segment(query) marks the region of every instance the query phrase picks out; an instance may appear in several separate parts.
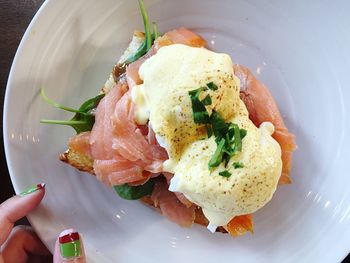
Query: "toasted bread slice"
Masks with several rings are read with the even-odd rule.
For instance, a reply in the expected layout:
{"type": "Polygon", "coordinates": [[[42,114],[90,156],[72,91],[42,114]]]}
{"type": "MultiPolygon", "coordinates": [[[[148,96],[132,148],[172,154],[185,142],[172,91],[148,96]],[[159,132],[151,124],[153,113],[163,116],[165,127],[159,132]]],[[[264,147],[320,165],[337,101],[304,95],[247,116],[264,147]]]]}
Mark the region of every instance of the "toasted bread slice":
{"type": "Polygon", "coordinates": [[[70,165],[81,171],[87,172],[94,175],[93,162],[93,160],[88,156],[83,153],[81,153],[70,148],[66,151],[67,152],[62,153],[59,158],[61,161],[65,162],[70,165]]]}

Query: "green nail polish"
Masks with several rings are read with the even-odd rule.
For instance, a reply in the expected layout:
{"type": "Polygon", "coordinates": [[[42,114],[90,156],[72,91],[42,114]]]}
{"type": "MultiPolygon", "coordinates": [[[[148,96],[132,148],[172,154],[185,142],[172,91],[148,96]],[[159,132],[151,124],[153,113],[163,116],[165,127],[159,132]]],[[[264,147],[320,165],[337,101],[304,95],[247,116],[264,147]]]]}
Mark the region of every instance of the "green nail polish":
{"type": "Polygon", "coordinates": [[[39,184],[31,186],[19,194],[22,196],[24,196],[32,193],[40,189],[43,189],[45,186],[46,185],[42,183],[40,184],[39,184]]]}
{"type": "Polygon", "coordinates": [[[59,237],[60,251],[60,253],[63,259],[72,259],[77,258],[81,256],[81,244],[78,232],[72,232],[59,237]]]}

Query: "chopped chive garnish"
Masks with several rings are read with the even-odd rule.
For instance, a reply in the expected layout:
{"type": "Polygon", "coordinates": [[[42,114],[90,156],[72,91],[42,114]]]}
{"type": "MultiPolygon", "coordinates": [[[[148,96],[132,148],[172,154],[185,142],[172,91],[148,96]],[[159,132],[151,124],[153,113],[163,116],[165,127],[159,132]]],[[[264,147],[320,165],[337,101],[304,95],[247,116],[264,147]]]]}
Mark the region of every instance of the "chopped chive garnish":
{"type": "Polygon", "coordinates": [[[211,105],[212,103],[212,102],[211,98],[209,94],[207,94],[207,95],[201,102],[205,105],[211,105]]]}
{"type": "Polygon", "coordinates": [[[228,128],[226,123],[225,122],[225,121],[219,113],[213,110],[213,111],[210,117],[212,127],[214,135],[219,138],[224,137],[227,132],[228,128]]]}
{"type": "Polygon", "coordinates": [[[209,139],[213,135],[215,136],[215,140],[217,147],[213,155],[208,164],[210,170],[219,166],[223,162],[225,167],[227,166],[230,159],[233,156],[238,152],[242,151],[242,139],[246,136],[247,132],[245,129],[240,129],[238,125],[234,123],[226,123],[224,118],[217,111],[213,110],[210,116],[205,106],[213,104],[209,94],[202,100],[199,99],[201,92],[209,89],[214,91],[218,89],[217,85],[210,81],[206,86],[188,92],[190,96],[192,104],[193,117],[195,124],[205,124],[209,139]]]}
{"type": "Polygon", "coordinates": [[[211,125],[209,125],[207,124],[206,126],[208,137],[209,138],[213,135],[213,131],[211,125]]]}
{"type": "Polygon", "coordinates": [[[229,177],[232,175],[228,170],[223,170],[225,171],[219,172],[219,174],[220,176],[228,178],[229,177]]]}
{"type": "Polygon", "coordinates": [[[225,140],[223,139],[221,139],[217,146],[216,150],[213,155],[208,164],[208,166],[210,170],[215,167],[219,166],[222,161],[223,153],[223,149],[225,144],[225,140]]]}
{"type": "Polygon", "coordinates": [[[198,88],[200,89],[193,90],[188,92],[190,96],[192,104],[193,118],[195,123],[198,124],[208,124],[210,120],[209,115],[206,109],[204,104],[199,98],[200,93],[202,90],[202,88],[198,88]]]}
{"type": "Polygon", "coordinates": [[[243,166],[245,165],[241,162],[235,162],[231,165],[236,169],[245,167],[243,166]]]}
{"type": "Polygon", "coordinates": [[[218,89],[217,85],[212,82],[210,82],[206,84],[208,88],[214,91],[218,89]]]}

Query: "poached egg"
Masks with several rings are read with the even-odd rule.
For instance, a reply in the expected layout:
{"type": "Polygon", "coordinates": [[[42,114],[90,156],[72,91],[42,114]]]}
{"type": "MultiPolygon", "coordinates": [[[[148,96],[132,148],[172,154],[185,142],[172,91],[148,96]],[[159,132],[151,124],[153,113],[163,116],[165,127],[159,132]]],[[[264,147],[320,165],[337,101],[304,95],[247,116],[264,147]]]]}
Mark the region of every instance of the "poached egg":
{"type": "Polygon", "coordinates": [[[132,98],[136,106],[135,120],[139,124],[149,123],[154,131],[159,144],[165,148],[170,159],[163,163],[163,170],[174,174],[169,187],[170,191],[183,193],[189,200],[202,208],[204,214],[210,222],[208,228],[214,232],[217,226],[224,226],[235,216],[253,213],[265,205],[271,198],[276,189],[281,172],[282,166],[280,145],[272,138],[274,127],[269,121],[257,127],[250,121],[248,111],[239,96],[239,79],[234,75],[230,56],[220,53],[216,53],[203,48],[197,48],[179,44],[162,47],[155,55],[145,61],[139,69],[139,74],[144,83],[134,87],[132,91],[132,98]],[[214,110],[220,114],[226,122],[231,122],[246,130],[247,134],[242,141],[242,151],[234,155],[225,167],[223,163],[214,169],[209,170],[208,164],[217,147],[214,136],[208,137],[205,125],[199,125],[194,122],[190,96],[187,92],[204,86],[212,81],[218,88],[214,90],[208,89],[200,93],[201,100],[208,95],[212,98],[212,104],[205,106],[209,114],[214,110]],[[232,176],[224,177],[218,174],[226,169],[232,176]],[[242,163],[243,167],[238,168],[233,165],[238,162],[242,163]]]}

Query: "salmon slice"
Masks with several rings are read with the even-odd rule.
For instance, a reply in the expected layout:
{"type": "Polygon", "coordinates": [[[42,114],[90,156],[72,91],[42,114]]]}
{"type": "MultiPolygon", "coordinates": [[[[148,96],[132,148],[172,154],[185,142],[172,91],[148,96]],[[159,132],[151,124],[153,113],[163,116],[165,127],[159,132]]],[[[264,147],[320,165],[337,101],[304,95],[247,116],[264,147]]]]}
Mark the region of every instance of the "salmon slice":
{"type": "Polygon", "coordinates": [[[233,237],[237,237],[238,236],[243,235],[248,231],[252,233],[253,233],[253,218],[251,214],[247,214],[249,215],[243,215],[234,217],[231,221],[227,224],[226,229],[233,237]]]}
{"type": "Polygon", "coordinates": [[[155,41],[154,46],[152,52],[155,53],[159,48],[173,44],[181,44],[190,46],[195,47],[203,47],[206,45],[206,41],[200,36],[196,34],[188,29],[184,27],[182,27],[177,29],[169,31],[155,41]]]}
{"type": "Polygon", "coordinates": [[[194,223],[195,215],[195,205],[188,208],[183,204],[179,200],[174,193],[168,191],[168,185],[165,179],[160,178],[156,179],[153,192],[151,198],[154,204],[154,206],[160,208],[161,213],[165,216],[170,220],[184,227],[190,227],[194,223]]]}
{"type": "Polygon", "coordinates": [[[148,57],[146,58],[143,57],[134,62],[130,64],[126,67],[126,79],[129,87],[133,87],[136,85],[142,84],[142,80],[140,78],[138,73],[139,69],[144,62],[148,57]]]}
{"type": "MultiPolygon", "coordinates": [[[[179,192],[173,192],[182,204],[183,204],[187,207],[189,208],[190,207],[194,204],[186,198],[185,195],[179,192]]],[[[163,174],[166,179],[168,186],[170,185],[170,181],[174,175],[174,174],[166,172],[163,172],[163,174]]]]}
{"type": "MultiPolygon", "coordinates": [[[[143,161],[145,165],[151,165],[150,167],[159,167],[158,162],[156,165],[152,165],[153,161],[163,161],[168,158],[165,149],[159,146],[154,139],[154,144],[150,144],[148,140],[149,135],[144,135],[142,131],[134,121],[135,106],[131,100],[131,95],[129,90],[117,103],[114,114],[111,118],[114,127],[115,127],[112,147],[117,150],[119,154],[129,160],[134,161],[138,160],[143,161]]],[[[150,172],[160,172],[160,170],[152,171],[150,172]]]]}
{"type": "Polygon", "coordinates": [[[93,127],[91,133],[90,139],[91,151],[93,158],[98,160],[107,159],[112,159],[116,152],[116,151],[112,149],[111,144],[112,144],[113,132],[112,122],[110,121],[110,117],[113,115],[116,102],[120,100],[121,98],[126,92],[128,88],[125,84],[121,84],[114,86],[110,91],[100,102],[96,110],[95,117],[95,122],[93,127]]]}
{"type": "Polygon", "coordinates": [[[240,65],[233,65],[234,73],[240,80],[241,87],[240,96],[247,108],[249,113],[249,117],[258,128],[262,122],[269,121],[275,126],[275,131],[272,137],[280,144],[282,152],[282,163],[283,163],[281,176],[279,180],[279,184],[290,184],[291,182],[290,175],[293,151],[296,150],[295,136],[291,133],[290,133],[285,125],[277,105],[273,97],[267,88],[262,83],[258,81],[250,71],[250,70],[240,65]]]}
{"type": "Polygon", "coordinates": [[[140,67],[146,59],[152,56],[157,53],[157,52],[161,47],[166,46],[173,44],[182,44],[194,47],[203,47],[206,45],[206,41],[201,37],[193,32],[183,27],[170,31],[166,33],[161,37],[157,38],[152,47],[150,51],[143,57],[134,62],[127,66],[126,71],[126,77],[129,88],[131,88],[142,83],[142,81],[139,76],[138,72],[140,67]]]}
{"type": "Polygon", "coordinates": [[[131,100],[130,92],[123,86],[117,85],[103,98],[96,109],[95,124],[91,132],[90,140],[91,152],[94,162],[93,166],[96,176],[100,181],[109,186],[118,185],[129,183],[135,185],[143,184],[151,177],[158,176],[162,168],[162,162],[168,158],[166,151],[156,143],[158,142],[152,137],[156,136],[150,128],[143,126],[138,126],[134,121],[134,105],[131,100]]]}

